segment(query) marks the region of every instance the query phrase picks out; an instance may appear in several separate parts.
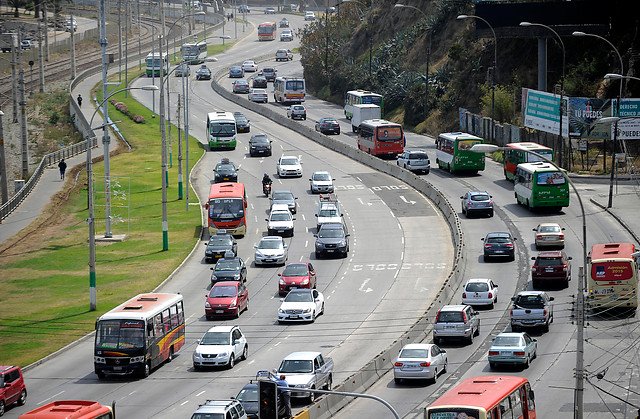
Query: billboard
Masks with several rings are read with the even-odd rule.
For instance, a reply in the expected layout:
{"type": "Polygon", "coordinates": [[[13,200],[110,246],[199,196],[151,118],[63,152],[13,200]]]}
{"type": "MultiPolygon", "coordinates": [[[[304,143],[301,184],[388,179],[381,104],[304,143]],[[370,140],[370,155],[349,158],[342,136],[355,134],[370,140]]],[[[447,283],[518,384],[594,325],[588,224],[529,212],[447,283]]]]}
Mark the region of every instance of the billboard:
{"type": "MultiPolygon", "coordinates": [[[[559,134],[560,108],[560,95],[535,90],[531,89],[523,88],[522,93],[522,105],[525,127],[532,128],[537,130],[554,134],[559,134]]],[[[569,131],[567,114],[566,114],[568,98],[563,96],[563,102],[562,133],[563,137],[567,137],[569,131]]]]}
{"type": "Polygon", "coordinates": [[[593,123],[599,118],[611,116],[612,99],[603,99],[579,97],[571,97],[569,100],[569,132],[572,137],[579,137],[585,139],[596,139],[605,140],[611,138],[611,127],[607,124],[599,124],[593,123]]]}
{"type": "MultiPolygon", "coordinates": [[[[622,99],[620,103],[620,111],[619,115],[622,119],[618,122],[618,139],[627,140],[635,140],[640,139],[640,99],[634,99],[622,99]]],[[[611,125],[611,135],[613,139],[614,124],[611,125]]],[[[617,99],[613,99],[614,110],[617,105],[617,99]]]]}

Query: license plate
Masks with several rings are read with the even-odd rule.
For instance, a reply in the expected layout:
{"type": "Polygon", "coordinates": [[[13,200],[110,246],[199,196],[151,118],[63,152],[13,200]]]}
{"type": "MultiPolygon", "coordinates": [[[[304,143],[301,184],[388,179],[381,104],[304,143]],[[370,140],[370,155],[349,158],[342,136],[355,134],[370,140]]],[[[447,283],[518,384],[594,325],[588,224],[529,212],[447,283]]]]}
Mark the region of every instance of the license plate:
{"type": "Polygon", "coordinates": [[[552,272],[555,270],[552,268],[547,268],[546,267],[545,272],[552,272]]]}
{"type": "Polygon", "coordinates": [[[444,329],[454,329],[457,327],[453,325],[448,325],[444,327],[446,328],[444,329]]]}
{"type": "Polygon", "coordinates": [[[223,178],[223,180],[228,181],[229,179],[230,178],[227,177],[223,178]]]}
{"type": "Polygon", "coordinates": [[[327,249],[327,252],[334,252],[334,249],[327,249]]]}
{"type": "Polygon", "coordinates": [[[214,311],[218,314],[220,314],[224,313],[224,310],[216,310],[214,311]]]}
{"type": "Polygon", "coordinates": [[[512,355],[511,354],[511,352],[509,351],[501,351],[501,355],[506,356],[512,355]]]}
{"type": "Polygon", "coordinates": [[[504,251],[502,250],[496,250],[493,252],[498,253],[504,253],[504,251]]]}
{"type": "Polygon", "coordinates": [[[419,370],[420,368],[419,366],[413,365],[409,365],[411,366],[406,366],[402,369],[407,370],[419,370]]]}
{"type": "Polygon", "coordinates": [[[300,317],[296,315],[292,315],[288,317],[291,319],[297,319],[300,317]]]}
{"type": "Polygon", "coordinates": [[[218,258],[222,258],[223,255],[219,254],[217,254],[213,257],[218,258]]]}
{"type": "Polygon", "coordinates": [[[273,262],[276,260],[272,259],[265,259],[264,262],[273,262]]]}
{"type": "Polygon", "coordinates": [[[112,370],[116,371],[120,371],[124,368],[120,366],[116,366],[112,368],[114,369],[112,370]]]}
{"type": "Polygon", "coordinates": [[[283,230],[277,230],[278,233],[282,233],[285,231],[283,230]]]}

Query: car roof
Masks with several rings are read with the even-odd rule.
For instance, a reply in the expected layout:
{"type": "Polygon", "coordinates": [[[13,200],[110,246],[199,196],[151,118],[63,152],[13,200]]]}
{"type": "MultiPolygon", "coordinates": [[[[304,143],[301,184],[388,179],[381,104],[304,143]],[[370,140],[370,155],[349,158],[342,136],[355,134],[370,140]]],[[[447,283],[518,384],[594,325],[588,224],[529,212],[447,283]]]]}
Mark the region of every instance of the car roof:
{"type": "Polygon", "coordinates": [[[344,225],[341,223],[337,223],[325,223],[321,225],[321,229],[344,229],[344,225]]]}
{"type": "Polygon", "coordinates": [[[546,294],[546,292],[542,291],[532,290],[528,290],[530,291],[522,291],[518,292],[516,296],[533,296],[533,295],[537,296],[546,294]]]}
{"type": "MultiPolygon", "coordinates": [[[[207,332],[229,332],[234,328],[238,326],[233,325],[217,325],[219,326],[214,326],[207,330],[207,332]]],[[[225,281],[228,282],[232,282],[230,281],[225,281]]]]}
{"type": "Polygon", "coordinates": [[[468,307],[467,305],[445,305],[439,310],[442,311],[461,311],[468,307]]]}
{"type": "Polygon", "coordinates": [[[289,212],[289,209],[288,204],[273,204],[271,208],[271,211],[274,212],[282,212],[286,211],[289,212]]]}
{"type": "Polygon", "coordinates": [[[408,349],[428,349],[435,345],[431,344],[419,343],[413,343],[411,344],[407,344],[402,347],[401,350],[408,349]]]}
{"type": "Polygon", "coordinates": [[[298,160],[298,157],[293,155],[281,155],[280,159],[291,158],[298,160]]]}
{"type": "Polygon", "coordinates": [[[271,210],[271,214],[274,214],[285,213],[290,215],[291,213],[288,209],[284,209],[285,208],[281,209],[275,209],[271,210]]]}
{"type": "Polygon", "coordinates": [[[315,358],[320,352],[305,351],[301,351],[299,352],[295,352],[291,353],[284,358],[285,360],[290,359],[304,359],[315,358]]]}
{"type": "Polygon", "coordinates": [[[472,278],[468,280],[467,283],[476,282],[480,282],[487,283],[491,281],[491,279],[485,278],[472,278]]]}
{"type": "Polygon", "coordinates": [[[473,195],[488,195],[490,194],[486,191],[479,191],[475,190],[477,191],[468,191],[468,194],[473,195]]]}
{"type": "Polygon", "coordinates": [[[538,253],[537,257],[540,258],[559,258],[563,256],[563,252],[558,250],[553,250],[555,251],[543,251],[538,253]]]}
{"type": "Polygon", "coordinates": [[[265,236],[261,238],[261,241],[277,241],[282,242],[283,240],[284,239],[280,236],[265,236]]]}
{"type": "Polygon", "coordinates": [[[329,172],[327,171],[315,171],[314,170],[313,175],[321,174],[325,174],[329,175],[329,172]]]}
{"type": "Polygon", "coordinates": [[[526,333],[520,332],[503,332],[499,334],[495,337],[501,336],[508,337],[521,337],[526,333]]]}
{"type": "Polygon", "coordinates": [[[537,226],[539,227],[548,226],[559,227],[561,226],[557,223],[541,223],[537,226]]]}

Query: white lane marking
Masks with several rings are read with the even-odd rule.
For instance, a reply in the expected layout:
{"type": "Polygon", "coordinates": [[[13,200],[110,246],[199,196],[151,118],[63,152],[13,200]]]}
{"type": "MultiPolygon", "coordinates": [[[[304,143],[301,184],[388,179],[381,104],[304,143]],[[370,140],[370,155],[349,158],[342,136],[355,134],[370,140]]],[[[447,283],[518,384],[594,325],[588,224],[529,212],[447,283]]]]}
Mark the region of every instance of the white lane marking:
{"type": "Polygon", "coordinates": [[[49,398],[46,399],[38,403],[39,405],[42,404],[43,404],[48,401],[64,393],[65,392],[64,390],[60,392],[55,394],[49,398]]]}
{"type": "Polygon", "coordinates": [[[280,144],[281,149],[284,150],[284,148],[282,144],[280,144]]]}
{"type": "Polygon", "coordinates": [[[258,221],[257,216],[254,216],[254,220],[257,224],[258,221]]]}
{"type": "Polygon", "coordinates": [[[397,223],[399,229],[402,230],[402,227],[400,223],[398,221],[398,225],[397,223]]]}
{"type": "Polygon", "coordinates": [[[189,403],[189,400],[187,400],[183,402],[179,405],[182,406],[186,404],[189,403]]]}
{"type": "Polygon", "coordinates": [[[202,390],[204,391],[202,391],[195,395],[197,397],[201,395],[207,391],[202,390]]]}
{"type": "Polygon", "coordinates": [[[412,200],[407,200],[403,195],[400,195],[401,200],[408,204],[414,205],[417,202],[412,200]]]}
{"type": "Polygon", "coordinates": [[[287,335],[284,339],[286,340],[287,339],[292,335],[287,335]]]}
{"type": "Polygon", "coordinates": [[[330,295],[326,297],[326,300],[329,300],[330,299],[332,295],[330,295]]]}
{"type": "Polygon", "coordinates": [[[362,180],[358,177],[356,175],[356,179],[360,182],[362,182],[362,180]]]}
{"type": "Polygon", "coordinates": [[[301,255],[299,261],[302,262],[305,256],[303,255],[301,255]]]}
{"type": "Polygon", "coordinates": [[[402,236],[401,239],[402,244],[404,245],[405,241],[404,236],[402,236]]]}
{"type": "Polygon", "coordinates": [[[308,240],[305,241],[305,247],[304,245],[305,248],[308,247],[308,240]]]}
{"type": "Polygon", "coordinates": [[[306,218],[304,214],[300,214],[302,215],[302,219],[306,221],[306,218]]]}
{"type": "Polygon", "coordinates": [[[251,203],[250,205],[252,210],[255,209],[253,204],[251,203]]]}
{"type": "Polygon", "coordinates": [[[365,279],[359,289],[359,291],[361,291],[367,293],[371,292],[374,290],[371,288],[367,287],[366,289],[364,288],[370,280],[370,278],[366,278],[368,279],[365,279]]]}
{"type": "Polygon", "coordinates": [[[251,365],[251,364],[255,363],[255,360],[251,360],[247,365],[251,365]]]}
{"type": "Polygon", "coordinates": [[[403,260],[404,258],[404,251],[402,251],[401,254],[401,258],[399,259],[403,260]]]}
{"type": "Polygon", "coordinates": [[[274,347],[280,346],[279,345],[283,342],[280,341],[276,343],[275,342],[274,347]]]}
{"type": "Polygon", "coordinates": [[[392,210],[390,210],[390,213],[395,219],[396,217],[392,210]]]}

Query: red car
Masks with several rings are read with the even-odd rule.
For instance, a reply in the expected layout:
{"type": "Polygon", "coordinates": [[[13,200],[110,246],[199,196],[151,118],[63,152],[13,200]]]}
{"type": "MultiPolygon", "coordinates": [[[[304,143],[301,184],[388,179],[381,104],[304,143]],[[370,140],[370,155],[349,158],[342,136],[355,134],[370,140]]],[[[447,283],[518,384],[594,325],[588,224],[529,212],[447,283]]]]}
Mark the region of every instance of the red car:
{"type": "Polygon", "coordinates": [[[0,416],[3,415],[8,407],[14,404],[20,405],[24,405],[26,401],[27,393],[21,369],[17,366],[0,366],[0,416]]]}
{"type": "Polygon", "coordinates": [[[239,317],[241,312],[248,309],[249,296],[247,287],[242,282],[234,281],[221,281],[214,284],[206,298],[205,307],[206,320],[210,320],[216,317],[226,317],[230,316],[235,318],[239,317]]]}
{"type": "Polygon", "coordinates": [[[544,285],[558,285],[564,288],[568,288],[571,277],[571,262],[572,258],[566,255],[565,251],[544,251],[538,253],[537,257],[530,258],[535,261],[532,267],[532,284],[534,289],[539,289],[544,285]]]}
{"type": "Polygon", "coordinates": [[[291,263],[286,266],[283,272],[278,274],[279,278],[279,295],[285,295],[293,288],[316,288],[316,273],[314,268],[311,263],[307,262],[301,263],[291,263]]]}

